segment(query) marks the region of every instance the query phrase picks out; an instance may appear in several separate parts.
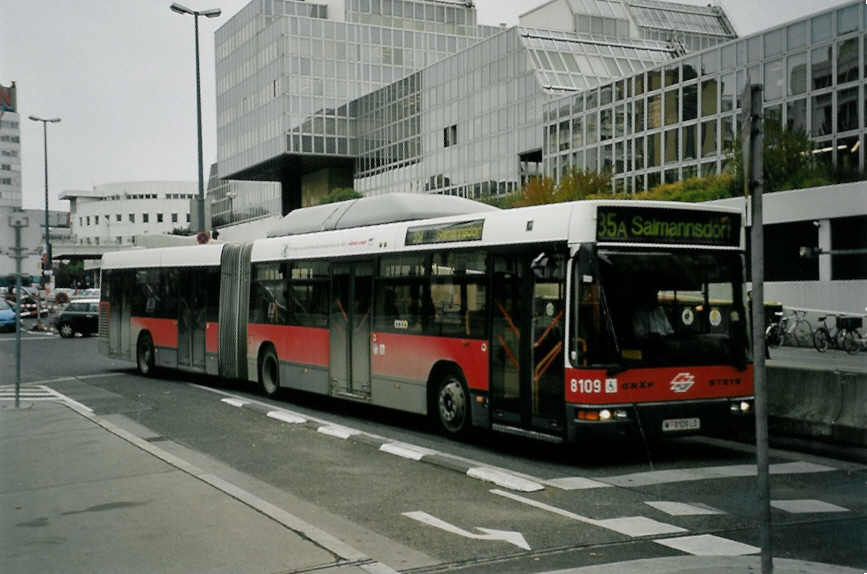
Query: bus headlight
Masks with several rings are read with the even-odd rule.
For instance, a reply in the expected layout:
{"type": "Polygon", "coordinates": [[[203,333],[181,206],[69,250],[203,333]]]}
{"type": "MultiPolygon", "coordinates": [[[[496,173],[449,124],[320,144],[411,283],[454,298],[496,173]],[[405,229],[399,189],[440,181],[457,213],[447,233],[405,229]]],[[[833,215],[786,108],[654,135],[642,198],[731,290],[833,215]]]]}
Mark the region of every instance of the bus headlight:
{"type": "Polygon", "coordinates": [[[744,400],[740,401],[734,401],[730,403],[729,407],[732,414],[742,415],[749,414],[752,410],[753,406],[751,401],[744,400]]]}
{"type": "Polygon", "coordinates": [[[601,421],[607,421],[611,419],[611,411],[607,409],[602,409],[599,414],[599,417],[601,421]]]}

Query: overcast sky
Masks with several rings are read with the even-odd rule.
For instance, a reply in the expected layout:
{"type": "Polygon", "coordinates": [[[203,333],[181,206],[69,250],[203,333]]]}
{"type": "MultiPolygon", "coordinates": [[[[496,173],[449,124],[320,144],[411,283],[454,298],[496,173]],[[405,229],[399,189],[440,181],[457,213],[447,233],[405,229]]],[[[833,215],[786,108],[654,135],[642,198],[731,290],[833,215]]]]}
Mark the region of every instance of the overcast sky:
{"type": "MultiPolygon", "coordinates": [[[[66,190],[90,190],[94,185],[126,181],[173,180],[196,181],[197,171],[193,19],[169,11],[170,0],[0,0],[0,84],[17,83],[21,133],[23,198],[24,208],[44,207],[43,142],[41,125],[27,119],[28,115],[63,118],[60,124],[50,124],[48,141],[50,209],[68,210],[68,202],[59,202],[55,197],[66,190]]],[[[216,20],[200,19],[205,178],[216,155],[215,99],[213,49],[214,31],[249,0],[181,0],[192,9],[222,8],[223,15],[216,20]]],[[[840,0],[721,0],[741,36],[844,2],[840,0]]],[[[519,14],[541,4],[544,0],[476,0],[480,24],[517,24],[519,14]]],[[[688,3],[704,5],[708,0],[681,0],[688,3]]]]}

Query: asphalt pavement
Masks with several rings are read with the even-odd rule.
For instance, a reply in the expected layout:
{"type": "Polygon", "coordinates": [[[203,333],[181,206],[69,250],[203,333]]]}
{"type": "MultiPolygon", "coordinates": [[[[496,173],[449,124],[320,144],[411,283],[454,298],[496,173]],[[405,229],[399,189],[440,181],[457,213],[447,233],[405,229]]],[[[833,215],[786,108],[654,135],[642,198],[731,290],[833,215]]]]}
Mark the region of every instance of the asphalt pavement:
{"type": "MultiPolygon", "coordinates": [[[[56,572],[282,572],[313,571],[330,574],[384,574],[397,572],[338,538],[179,456],[148,429],[123,426],[92,413],[85,405],[49,400],[26,394],[19,409],[10,402],[0,402],[0,507],[0,553],[3,573],[56,572]]],[[[690,556],[686,555],[559,570],[556,574],[646,574],[716,572],[723,574],[760,573],[758,556],[690,556]]],[[[803,573],[864,574],[857,569],[776,558],[774,572],[788,574],[803,573]]]]}

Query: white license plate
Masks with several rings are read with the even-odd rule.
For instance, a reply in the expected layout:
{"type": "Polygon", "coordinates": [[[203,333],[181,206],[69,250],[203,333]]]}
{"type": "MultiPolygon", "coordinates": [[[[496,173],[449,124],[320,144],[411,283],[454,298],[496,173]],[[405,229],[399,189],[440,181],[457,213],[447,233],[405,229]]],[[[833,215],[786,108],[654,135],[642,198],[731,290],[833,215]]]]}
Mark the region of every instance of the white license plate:
{"type": "Polygon", "coordinates": [[[662,421],[662,430],[665,432],[692,430],[696,430],[700,428],[700,418],[681,418],[679,419],[667,419],[662,421]]]}

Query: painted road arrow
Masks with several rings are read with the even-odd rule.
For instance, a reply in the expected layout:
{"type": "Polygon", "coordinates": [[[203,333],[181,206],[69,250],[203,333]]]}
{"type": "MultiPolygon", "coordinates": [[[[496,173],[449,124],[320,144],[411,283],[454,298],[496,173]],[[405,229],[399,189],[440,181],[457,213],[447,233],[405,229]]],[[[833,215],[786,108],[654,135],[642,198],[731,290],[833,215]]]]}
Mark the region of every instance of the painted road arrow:
{"type": "Polygon", "coordinates": [[[468,538],[478,540],[503,541],[514,545],[525,550],[532,550],[520,532],[506,531],[477,527],[475,528],[485,534],[477,534],[460,528],[422,511],[406,512],[403,515],[420,522],[439,529],[468,538]]]}

